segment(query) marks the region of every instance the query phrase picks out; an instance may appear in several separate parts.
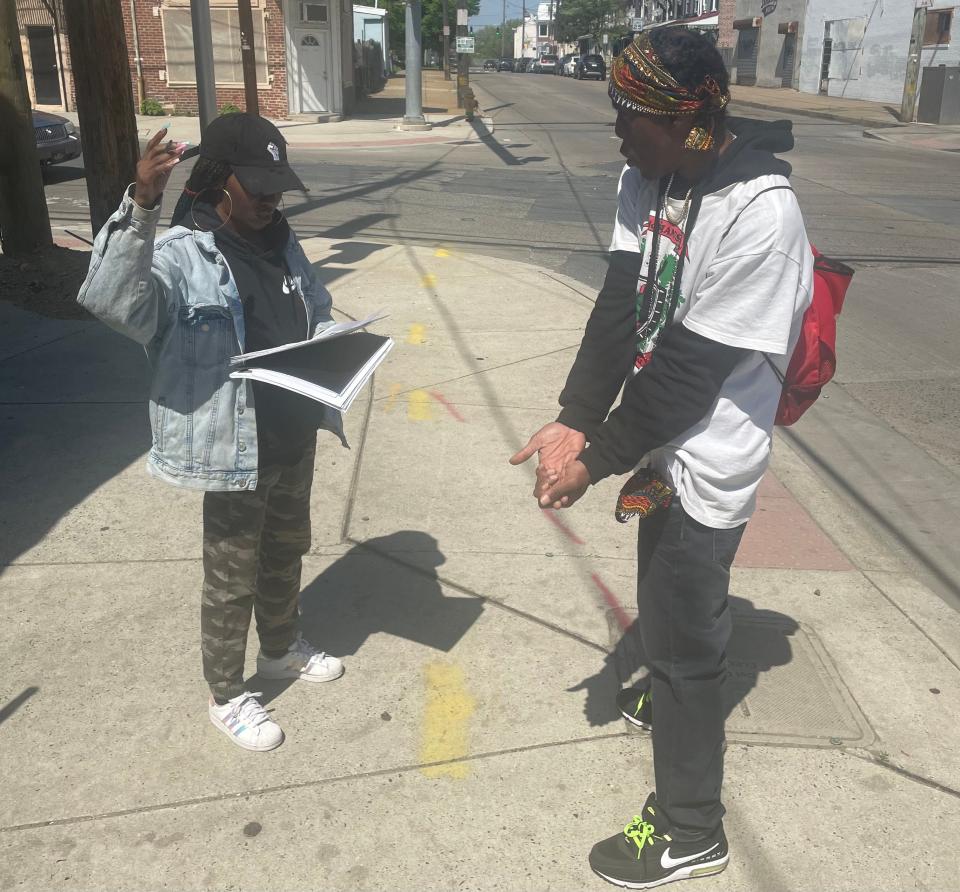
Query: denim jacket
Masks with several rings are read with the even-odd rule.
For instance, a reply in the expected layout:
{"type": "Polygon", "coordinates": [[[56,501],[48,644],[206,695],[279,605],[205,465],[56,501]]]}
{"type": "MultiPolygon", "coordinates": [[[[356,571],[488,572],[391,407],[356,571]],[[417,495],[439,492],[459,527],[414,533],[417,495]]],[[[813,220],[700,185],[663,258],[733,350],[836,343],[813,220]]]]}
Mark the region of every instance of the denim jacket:
{"type": "MultiPolygon", "coordinates": [[[[109,326],[145,346],[153,371],[150,395],[152,442],[147,464],[148,473],[176,486],[207,491],[254,490],[258,481],[258,448],[255,404],[249,381],[229,378],[231,356],[244,352],[245,334],[242,302],[228,264],[217,248],[212,234],[177,226],[155,239],[161,208],[144,209],[136,205],[128,191],[121,204],[96,237],[89,271],[77,297],[79,303],[109,326]]],[[[316,276],[292,231],[284,256],[305,306],[311,337],[331,323],[331,296],[316,276]]],[[[346,446],[340,413],[327,408],[321,426],[335,433],[346,446]]]]}

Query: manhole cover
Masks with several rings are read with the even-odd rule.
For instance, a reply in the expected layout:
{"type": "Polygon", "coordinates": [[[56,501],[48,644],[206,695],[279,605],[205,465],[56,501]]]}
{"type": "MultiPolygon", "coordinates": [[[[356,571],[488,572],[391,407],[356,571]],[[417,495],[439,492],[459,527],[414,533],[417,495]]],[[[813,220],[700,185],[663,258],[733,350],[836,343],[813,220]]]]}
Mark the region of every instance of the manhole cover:
{"type": "MultiPolygon", "coordinates": [[[[738,611],[734,605],[734,630],[728,650],[730,673],[725,691],[728,740],[736,742],[756,742],[828,747],[840,745],[866,746],[873,742],[874,736],[869,724],[845,686],[826,650],[812,629],[782,614],[756,610],[738,611]]],[[[624,612],[635,624],[636,609],[619,612],[608,611],[608,623],[617,675],[622,684],[636,677],[646,664],[634,625],[625,636],[620,628],[624,612]]],[[[730,598],[733,605],[743,599],[730,598]]]]}

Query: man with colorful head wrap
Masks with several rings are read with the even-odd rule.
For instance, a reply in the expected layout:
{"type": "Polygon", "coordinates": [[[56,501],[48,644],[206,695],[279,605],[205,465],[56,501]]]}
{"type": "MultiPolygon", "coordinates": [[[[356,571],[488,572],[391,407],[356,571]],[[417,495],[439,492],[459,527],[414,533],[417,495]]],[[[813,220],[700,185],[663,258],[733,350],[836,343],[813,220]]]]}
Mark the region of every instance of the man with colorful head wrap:
{"type": "MultiPolygon", "coordinates": [[[[625,485],[615,513],[620,521],[638,513],[638,622],[625,634],[639,634],[651,673],[640,686],[621,691],[616,701],[624,718],[653,731],[655,790],[623,831],[593,846],[589,864],[600,876],[623,887],[644,888],[724,870],[729,858],[722,820],[726,650],[732,627],[728,596],[730,570],[768,462],[781,375],[788,364],[812,290],[812,257],[798,204],[788,182],[791,166],[773,155],[793,148],[792,125],[727,118],[728,75],[713,43],[699,33],[676,27],[641,34],[613,64],[608,85],[626,163],[619,182],[618,205],[608,271],[562,394],[559,419],[543,427],[511,461],[517,464],[539,453],[536,495],[541,508],[568,508],[604,477],[643,469],[625,485]]],[[[624,778],[637,777],[635,766],[625,765],[624,778]]]]}

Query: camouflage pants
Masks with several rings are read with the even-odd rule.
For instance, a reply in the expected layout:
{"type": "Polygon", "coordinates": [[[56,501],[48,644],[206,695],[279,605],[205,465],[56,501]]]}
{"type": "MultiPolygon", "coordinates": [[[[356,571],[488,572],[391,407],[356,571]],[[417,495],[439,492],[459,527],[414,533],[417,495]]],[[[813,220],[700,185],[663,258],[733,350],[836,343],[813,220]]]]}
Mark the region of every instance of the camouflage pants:
{"type": "Polygon", "coordinates": [[[315,447],[312,443],[295,465],[261,468],[256,491],[205,493],[203,508],[203,555],[204,577],[201,604],[201,637],[204,676],[214,696],[228,700],[244,692],[243,678],[245,651],[252,612],[255,616],[261,649],[271,654],[285,651],[296,637],[299,619],[298,608],[302,560],[311,543],[310,495],[314,469],[315,447]]]}

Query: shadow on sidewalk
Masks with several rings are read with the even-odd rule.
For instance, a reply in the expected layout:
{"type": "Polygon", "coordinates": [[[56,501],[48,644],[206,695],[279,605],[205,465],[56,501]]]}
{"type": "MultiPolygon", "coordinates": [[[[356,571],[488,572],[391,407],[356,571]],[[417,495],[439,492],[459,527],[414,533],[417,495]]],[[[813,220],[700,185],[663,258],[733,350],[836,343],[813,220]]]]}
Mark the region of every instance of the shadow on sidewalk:
{"type": "MultiPolygon", "coordinates": [[[[756,608],[752,601],[731,595],[729,601],[733,617],[733,631],[728,648],[729,676],[724,688],[726,716],[730,715],[756,686],[761,674],[775,667],[789,664],[794,657],[790,638],[799,628],[798,623],[786,614],[756,608]]],[[[615,703],[616,694],[648,666],[636,618],[624,632],[612,612],[608,616],[613,648],[598,671],[572,688],[568,692],[586,691],[584,713],[590,726],[600,726],[622,719],[615,703]]],[[[625,612],[630,616],[637,616],[634,609],[625,612]]]]}
{"type": "MultiPolygon", "coordinates": [[[[439,651],[448,652],[459,642],[483,613],[484,605],[480,599],[445,595],[438,580],[437,569],[446,559],[432,535],[416,530],[402,530],[386,536],[377,537],[356,545],[333,563],[303,590],[301,597],[301,632],[307,640],[336,656],[355,655],[371,636],[381,634],[402,638],[439,651]],[[402,557],[404,566],[390,556],[402,557]]],[[[265,703],[276,699],[293,681],[267,681],[255,675],[247,681],[248,688],[263,691],[265,703]]]]}

